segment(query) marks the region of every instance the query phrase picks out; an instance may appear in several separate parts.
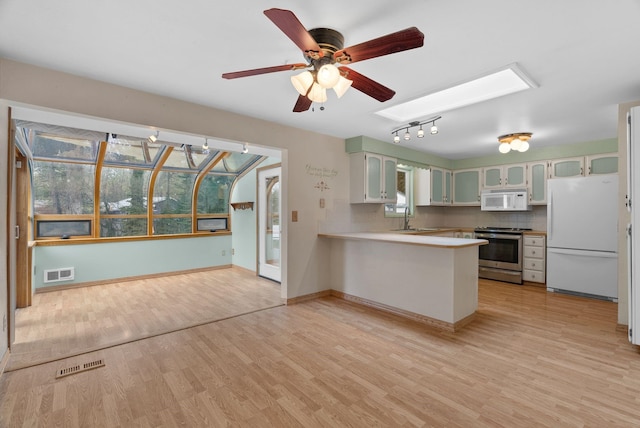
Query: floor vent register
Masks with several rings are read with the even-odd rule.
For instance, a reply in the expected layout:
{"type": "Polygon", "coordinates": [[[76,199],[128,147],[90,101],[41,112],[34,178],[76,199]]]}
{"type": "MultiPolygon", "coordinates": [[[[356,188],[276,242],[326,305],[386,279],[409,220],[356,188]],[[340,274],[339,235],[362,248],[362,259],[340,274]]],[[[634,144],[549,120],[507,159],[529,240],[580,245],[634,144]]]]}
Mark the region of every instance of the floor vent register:
{"type": "Polygon", "coordinates": [[[58,370],[56,375],[56,379],[64,377],[86,371],[94,369],[105,366],[104,360],[100,359],[94,361],[58,370]]]}

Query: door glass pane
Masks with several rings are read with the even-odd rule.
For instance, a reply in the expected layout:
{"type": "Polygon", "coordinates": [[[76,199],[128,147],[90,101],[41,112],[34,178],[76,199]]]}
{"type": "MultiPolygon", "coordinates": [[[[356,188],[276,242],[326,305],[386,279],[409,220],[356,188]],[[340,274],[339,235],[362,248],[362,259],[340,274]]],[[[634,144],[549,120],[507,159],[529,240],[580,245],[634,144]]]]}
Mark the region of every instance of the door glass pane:
{"type": "Polygon", "coordinates": [[[534,201],[543,201],[545,198],[545,169],[543,164],[537,164],[532,166],[532,181],[531,192],[532,190],[531,199],[534,201]]]}
{"type": "Polygon", "coordinates": [[[280,266],[280,185],[279,176],[268,177],[267,188],[267,220],[266,225],[267,229],[265,234],[266,238],[264,242],[265,246],[266,263],[275,266],[280,266]]]}
{"type": "Polygon", "coordinates": [[[381,178],[382,168],[381,159],[373,156],[367,156],[367,197],[376,199],[381,197],[382,190],[381,187],[381,178]]]}
{"type": "Polygon", "coordinates": [[[443,170],[433,169],[432,172],[432,198],[433,202],[443,202],[443,170]]]}
{"type": "Polygon", "coordinates": [[[590,174],[601,174],[618,173],[618,157],[602,157],[602,158],[591,159],[590,170],[590,174]]]}
{"type": "Polygon", "coordinates": [[[485,186],[493,187],[498,186],[499,186],[501,177],[500,176],[500,172],[501,172],[499,168],[495,168],[491,169],[487,169],[485,172],[485,186]]]}
{"type": "Polygon", "coordinates": [[[576,161],[565,161],[559,162],[554,165],[554,177],[566,177],[577,176],[581,175],[581,168],[580,161],[574,160],[576,161]]]}
{"type": "Polygon", "coordinates": [[[524,175],[525,175],[523,166],[514,166],[507,169],[507,183],[512,186],[524,185],[524,175]]]}

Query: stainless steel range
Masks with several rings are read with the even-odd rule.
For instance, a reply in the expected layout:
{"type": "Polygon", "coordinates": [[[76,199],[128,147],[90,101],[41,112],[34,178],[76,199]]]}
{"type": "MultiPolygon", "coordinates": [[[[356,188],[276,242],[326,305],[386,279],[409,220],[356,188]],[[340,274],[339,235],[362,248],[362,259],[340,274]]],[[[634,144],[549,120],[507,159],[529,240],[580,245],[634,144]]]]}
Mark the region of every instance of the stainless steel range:
{"type": "Polygon", "coordinates": [[[523,231],[532,229],[493,227],[479,227],[474,230],[476,239],[486,239],[489,243],[479,247],[479,277],[484,278],[514,283],[518,284],[522,284],[522,273],[523,231]]]}

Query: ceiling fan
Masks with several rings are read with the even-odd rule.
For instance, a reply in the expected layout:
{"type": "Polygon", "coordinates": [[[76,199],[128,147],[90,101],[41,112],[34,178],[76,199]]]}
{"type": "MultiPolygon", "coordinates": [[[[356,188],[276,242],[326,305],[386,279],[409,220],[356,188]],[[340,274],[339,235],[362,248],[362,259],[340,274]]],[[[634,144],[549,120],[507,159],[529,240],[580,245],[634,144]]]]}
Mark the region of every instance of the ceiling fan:
{"type": "Polygon", "coordinates": [[[307,62],[283,65],[233,72],[221,74],[224,79],[231,79],[281,71],[306,70],[300,74],[292,77],[292,83],[300,95],[293,109],[294,113],[308,110],[313,102],[326,102],[326,89],[333,88],[338,97],[342,96],[350,86],[381,102],[387,101],[395,95],[395,91],[345,66],[352,63],[420,47],[424,45],[424,35],[415,26],[349,47],[344,48],[344,37],[337,31],[326,28],[318,28],[307,31],[292,11],[275,8],[263,11],[265,15],[301,49],[307,62]]]}

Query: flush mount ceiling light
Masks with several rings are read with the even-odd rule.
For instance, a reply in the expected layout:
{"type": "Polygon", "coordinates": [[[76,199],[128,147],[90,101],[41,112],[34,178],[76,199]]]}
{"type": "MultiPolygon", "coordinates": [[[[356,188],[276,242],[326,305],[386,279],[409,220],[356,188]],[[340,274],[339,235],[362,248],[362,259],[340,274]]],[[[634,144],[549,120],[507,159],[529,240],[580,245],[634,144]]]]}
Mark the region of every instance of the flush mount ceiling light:
{"type": "Polygon", "coordinates": [[[515,63],[497,71],[425,96],[414,100],[378,111],[376,114],[400,122],[405,121],[413,117],[436,114],[485,101],[539,86],[515,63]]]}
{"type": "Polygon", "coordinates": [[[504,135],[498,137],[499,144],[499,151],[504,154],[509,152],[512,150],[520,152],[526,152],[529,148],[529,141],[533,133],[513,133],[504,135]]]}
{"type": "Polygon", "coordinates": [[[423,125],[432,124],[430,131],[431,134],[434,135],[438,133],[438,128],[435,124],[435,121],[440,119],[442,116],[436,116],[423,121],[417,121],[411,122],[407,125],[398,128],[390,133],[394,136],[393,140],[396,144],[400,142],[400,138],[398,132],[404,129],[405,130],[404,137],[407,141],[411,139],[410,128],[419,126],[419,129],[417,133],[417,138],[423,138],[425,134],[423,129],[423,125]]]}

